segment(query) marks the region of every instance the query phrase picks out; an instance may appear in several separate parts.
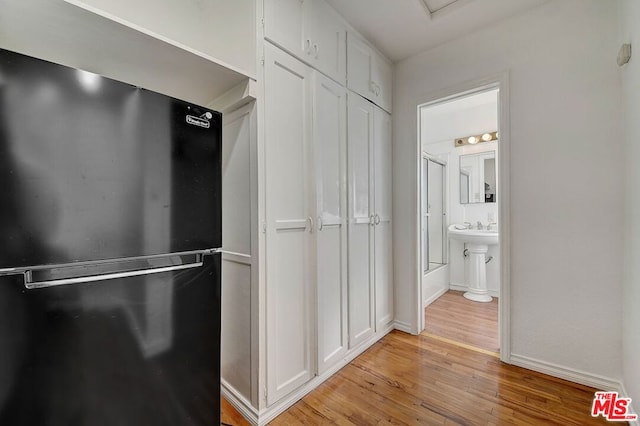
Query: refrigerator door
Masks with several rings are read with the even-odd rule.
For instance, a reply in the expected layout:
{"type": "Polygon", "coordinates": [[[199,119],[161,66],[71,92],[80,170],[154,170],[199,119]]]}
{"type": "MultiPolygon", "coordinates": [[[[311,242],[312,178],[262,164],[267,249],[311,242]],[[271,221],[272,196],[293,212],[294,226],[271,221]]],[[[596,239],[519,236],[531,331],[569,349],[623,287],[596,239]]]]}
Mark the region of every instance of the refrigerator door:
{"type": "Polygon", "coordinates": [[[134,277],[82,284],[56,286],[25,290],[22,276],[0,277],[0,421],[1,425],[42,426],[129,426],[152,425],[156,426],[209,425],[219,424],[220,328],[220,254],[203,257],[203,267],[134,277]]]}
{"type": "Polygon", "coordinates": [[[197,106],[103,77],[0,49],[0,180],[3,186],[0,214],[0,268],[79,262],[198,250],[221,247],[221,115],[197,106]]]}

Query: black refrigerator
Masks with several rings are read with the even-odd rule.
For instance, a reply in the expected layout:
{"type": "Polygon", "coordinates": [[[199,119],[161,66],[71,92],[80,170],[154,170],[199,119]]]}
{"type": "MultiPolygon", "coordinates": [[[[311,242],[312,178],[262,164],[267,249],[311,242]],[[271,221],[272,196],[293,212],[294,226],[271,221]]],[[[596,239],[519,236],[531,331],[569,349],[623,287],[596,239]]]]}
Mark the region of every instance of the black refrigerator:
{"type": "Polygon", "coordinates": [[[221,113],[90,73],[0,49],[0,425],[39,426],[73,426],[216,425],[220,423],[220,267],[221,221],[221,113]]]}

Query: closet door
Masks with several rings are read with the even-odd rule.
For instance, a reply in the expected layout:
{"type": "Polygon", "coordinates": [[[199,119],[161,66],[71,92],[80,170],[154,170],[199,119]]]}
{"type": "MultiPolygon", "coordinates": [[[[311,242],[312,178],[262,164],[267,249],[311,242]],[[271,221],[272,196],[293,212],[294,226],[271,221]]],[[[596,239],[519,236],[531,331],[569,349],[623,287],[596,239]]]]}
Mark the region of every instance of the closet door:
{"type": "Polygon", "coordinates": [[[313,209],[309,196],[313,189],[308,170],[310,162],[310,69],[291,56],[267,44],[265,50],[265,158],[266,180],[265,186],[266,208],[266,295],[267,403],[272,403],[306,382],[312,377],[311,354],[311,301],[312,265],[313,259],[311,235],[313,220],[311,213],[313,209]]]}
{"type": "Polygon", "coordinates": [[[348,242],[349,264],[349,346],[354,347],[363,342],[375,332],[374,316],[375,312],[373,285],[373,257],[374,253],[373,236],[373,156],[372,147],[373,143],[374,121],[373,105],[356,94],[348,93],[348,152],[349,194],[349,238],[348,242]]]}
{"type": "Polygon", "coordinates": [[[375,263],[376,330],[379,331],[387,327],[393,319],[393,270],[392,247],[392,151],[391,116],[381,109],[376,107],[374,111],[374,195],[375,263]]]}
{"type": "Polygon", "coordinates": [[[265,38],[278,45],[292,54],[300,58],[306,58],[311,50],[311,39],[310,41],[311,30],[310,26],[312,10],[312,0],[264,0],[264,24],[265,38]]]}
{"type": "Polygon", "coordinates": [[[316,68],[340,83],[345,86],[346,80],[346,27],[337,12],[324,0],[314,1],[313,7],[312,34],[311,48],[309,51],[309,59],[311,64],[316,68]]]}
{"type": "Polygon", "coordinates": [[[318,352],[318,374],[322,373],[342,358],[348,349],[347,334],[347,255],[346,210],[346,89],[319,73],[314,71],[313,143],[316,178],[316,218],[317,222],[316,245],[317,326],[318,352]]]}

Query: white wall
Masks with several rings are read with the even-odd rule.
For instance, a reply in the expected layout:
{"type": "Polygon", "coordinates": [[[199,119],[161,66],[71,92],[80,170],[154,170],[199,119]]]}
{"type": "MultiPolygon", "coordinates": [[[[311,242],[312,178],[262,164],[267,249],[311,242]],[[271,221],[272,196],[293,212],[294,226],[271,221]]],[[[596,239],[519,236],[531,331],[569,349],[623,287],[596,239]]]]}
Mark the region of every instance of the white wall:
{"type": "Polygon", "coordinates": [[[621,326],[623,183],[620,114],[620,79],[614,59],[617,49],[617,2],[594,0],[566,0],[547,3],[527,13],[398,63],[395,74],[394,123],[394,236],[396,293],[398,322],[417,323],[414,304],[417,280],[415,215],[417,211],[416,106],[437,92],[507,70],[510,74],[511,183],[511,352],[556,365],[616,379],[621,377],[621,326]]]}
{"type": "Polygon", "coordinates": [[[624,128],[626,138],[627,178],[625,193],[626,201],[625,234],[625,273],[623,293],[623,377],[627,392],[633,400],[636,409],[640,408],[640,334],[638,330],[640,323],[640,256],[640,224],[637,220],[640,216],[640,167],[640,143],[637,138],[640,133],[640,57],[638,50],[640,46],[640,3],[636,0],[623,0],[621,10],[622,31],[621,41],[625,43],[631,42],[636,50],[634,58],[622,68],[624,128]]]}
{"type": "Polygon", "coordinates": [[[163,37],[182,44],[187,47],[214,58],[249,75],[255,75],[256,71],[255,23],[256,19],[255,0],[165,0],[161,1],[145,0],[130,1],[126,0],[65,0],[127,22],[163,37]]]}

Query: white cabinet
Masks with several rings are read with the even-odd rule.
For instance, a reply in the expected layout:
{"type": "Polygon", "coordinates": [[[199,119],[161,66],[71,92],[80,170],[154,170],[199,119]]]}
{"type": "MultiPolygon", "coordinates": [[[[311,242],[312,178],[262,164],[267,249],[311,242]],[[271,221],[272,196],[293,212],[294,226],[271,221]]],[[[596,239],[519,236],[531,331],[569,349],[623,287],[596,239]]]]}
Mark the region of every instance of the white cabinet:
{"type": "Polygon", "coordinates": [[[323,0],[265,0],[265,38],[344,85],[346,77],[346,27],[342,20],[332,7],[323,0]]]}
{"type": "Polygon", "coordinates": [[[346,101],[346,89],[323,75],[315,72],[313,80],[313,140],[316,189],[315,197],[316,205],[316,275],[317,319],[318,371],[319,375],[339,361],[346,353],[348,348],[347,333],[347,275],[346,176],[346,101]]]}
{"type": "Polygon", "coordinates": [[[346,89],[274,46],[265,45],[265,117],[266,291],[267,403],[272,404],[342,359],[348,349],[347,332],[347,319],[346,150],[346,89]]]}
{"type": "Polygon", "coordinates": [[[347,82],[348,88],[373,102],[390,113],[392,109],[392,67],[390,63],[376,51],[366,42],[353,33],[349,31],[347,41],[347,82]]]}
{"type": "Polygon", "coordinates": [[[373,154],[372,150],[374,126],[374,105],[359,96],[349,93],[348,98],[348,162],[349,184],[349,261],[349,346],[354,347],[363,342],[375,333],[375,302],[372,284],[374,275],[373,264],[373,195],[373,154]]]}
{"type": "Polygon", "coordinates": [[[350,347],[355,347],[389,324],[393,317],[393,284],[391,227],[392,227],[391,206],[391,124],[389,115],[358,95],[350,93],[348,97],[348,122],[349,228],[349,323],[350,347]]]}
{"type": "Polygon", "coordinates": [[[310,64],[315,68],[342,84],[346,85],[346,28],[343,22],[334,9],[324,0],[313,0],[313,10],[311,27],[312,31],[310,38],[310,64]]]}
{"type": "Polygon", "coordinates": [[[313,260],[312,241],[313,207],[308,195],[315,188],[308,171],[311,152],[311,113],[309,91],[311,70],[299,61],[276,48],[265,45],[265,124],[266,270],[266,295],[267,403],[271,404],[309,380],[313,375],[311,348],[312,338],[312,304],[313,260]]]}
{"type": "Polygon", "coordinates": [[[264,5],[264,32],[266,38],[292,54],[299,58],[305,58],[310,51],[311,47],[310,37],[311,33],[310,24],[312,19],[311,0],[265,0],[264,5]]]}
{"type": "Polygon", "coordinates": [[[391,115],[376,107],[374,113],[374,230],[375,282],[376,316],[376,331],[380,331],[393,320],[393,269],[392,246],[392,148],[391,115]]]}

